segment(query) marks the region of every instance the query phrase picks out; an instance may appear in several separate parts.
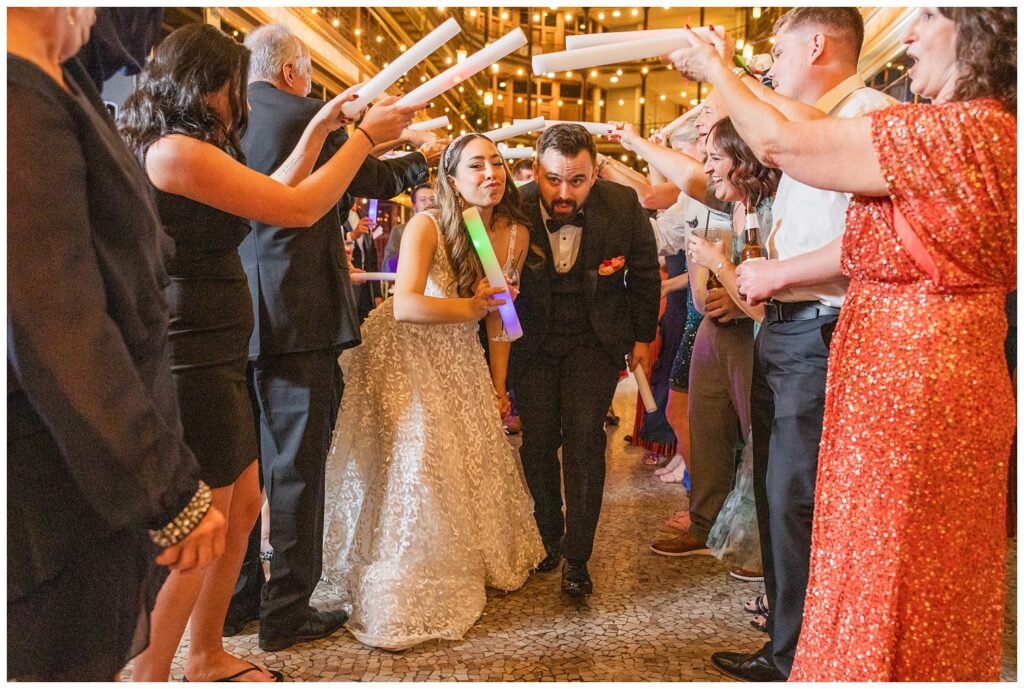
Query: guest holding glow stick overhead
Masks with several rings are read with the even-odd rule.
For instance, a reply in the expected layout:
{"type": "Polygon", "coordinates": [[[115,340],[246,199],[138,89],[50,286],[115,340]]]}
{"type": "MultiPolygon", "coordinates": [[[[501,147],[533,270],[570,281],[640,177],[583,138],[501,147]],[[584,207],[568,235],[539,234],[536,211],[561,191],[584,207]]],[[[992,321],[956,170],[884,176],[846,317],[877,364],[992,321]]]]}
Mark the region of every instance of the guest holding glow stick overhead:
{"type": "Polygon", "coordinates": [[[1010,378],[1000,362],[1006,328],[1004,297],[1016,284],[1017,153],[1016,82],[1017,13],[1014,8],[921,8],[904,36],[913,65],[908,71],[913,91],[934,103],[898,105],[855,118],[828,118],[808,107],[807,119],[794,118],[758,99],[730,70],[731,43],[720,39],[712,46],[694,35],[669,58],[679,70],[712,84],[726,102],[737,130],[760,158],[804,184],[852,194],[845,235],[822,248],[778,265],[740,270],[738,286],[752,302],[762,300],[779,288],[847,275],[851,283],[832,338],[814,509],[809,578],[803,623],[790,679],[832,681],[994,681],[999,679],[1004,599],[1006,462],[1013,435],[1014,405],[1010,378]],[[955,471],[958,481],[935,479],[955,471]]]}
{"type": "MultiPolygon", "coordinates": [[[[140,158],[152,186],[160,218],[175,244],[175,256],[167,262],[171,365],[178,395],[185,440],[198,459],[201,477],[212,487],[212,504],[228,517],[225,553],[207,572],[172,573],[161,590],[154,609],[149,648],[136,659],[132,677],[141,681],[166,681],[176,649],[191,616],[189,655],[184,670],[191,681],[244,677],[248,681],[274,681],[281,674],[264,671],[223,650],[221,635],[233,588],[260,505],[255,430],[245,378],[254,314],[238,246],[251,230],[248,219],[289,227],[308,227],[333,208],[349,186],[374,141],[398,136],[421,106],[400,107],[386,100],[370,109],[352,138],[316,171],[311,171],[327,135],[347,122],[340,107],[352,97],[347,92],[320,107],[292,151],[271,176],[247,168],[239,137],[246,127],[248,112],[246,81],[250,51],[211,25],[188,23],[163,40],[150,60],[137,91],[125,102],[119,123],[122,134],[140,158]]],[[[299,606],[292,603],[276,631],[277,644],[326,636],[340,625],[344,614],[310,610],[307,597],[299,606]]],[[[261,645],[271,641],[262,629],[261,645]]]]}
{"type": "MultiPolygon", "coordinates": [[[[309,228],[254,221],[238,251],[246,274],[255,322],[249,345],[248,381],[253,413],[259,428],[261,471],[270,501],[259,529],[254,529],[225,621],[223,635],[239,634],[250,620],[259,619],[261,643],[273,650],[293,640],[294,617],[307,614],[309,597],[320,578],[324,467],[343,385],[337,362],[339,351],[359,344],[359,316],[372,310],[375,285],[352,288],[352,269],[341,238],[343,211],[353,205],[353,196],[388,198],[428,178],[428,166],[439,157],[441,149],[426,141],[420,150],[400,158],[380,161],[371,154],[361,160],[343,197],[309,228]],[[270,581],[265,584],[260,552],[269,557],[270,581]],[[260,547],[260,530],[267,531],[268,545],[260,547]]],[[[309,96],[312,74],[309,49],[283,25],[270,23],[250,31],[244,42],[251,52],[247,93],[250,109],[247,129],[241,140],[248,167],[268,175],[286,160],[323,103],[309,96]]],[[[344,127],[329,133],[315,160],[314,169],[322,168],[350,139],[344,127]]],[[[430,132],[415,136],[433,138],[430,132]]],[[[364,239],[363,247],[374,248],[364,239]]]]}
{"type": "Polygon", "coordinates": [[[481,134],[467,134],[453,141],[442,155],[437,183],[438,209],[418,213],[405,227],[394,295],[372,312],[363,326],[363,344],[340,357],[347,383],[329,458],[324,571],[330,582],[347,593],[353,607],[349,629],[362,643],[395,651],[432,639],[460,639],[482,613],[487,589],[518,590],[545,553],[531,513],[532,505],[501,421],[509,406],[505,385],[510,343],[497,338],[503,326],[497,310],[510,296],[488,285],[461,212],[476,208],[507,278],[521,267],[530,240],[515,187],[495,144],[481,134]],[[490,335],[490,373],[476,333],[482,318],[490,335]]]}

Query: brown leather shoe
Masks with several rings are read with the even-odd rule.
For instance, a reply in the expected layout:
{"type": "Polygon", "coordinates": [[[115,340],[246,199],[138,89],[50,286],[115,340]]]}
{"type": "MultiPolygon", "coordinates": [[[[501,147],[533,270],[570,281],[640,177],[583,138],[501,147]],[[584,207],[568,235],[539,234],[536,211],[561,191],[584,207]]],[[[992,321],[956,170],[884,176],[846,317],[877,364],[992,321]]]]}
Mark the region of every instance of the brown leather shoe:
{"type": "Polygon", "coordinates": [[[656,541],[650,545],[652,551],[657,554],[670,557],[680,557],[694,555],[710,555],[711,553],[704,542],[698,540],[689,535],[688,532],[674,538],[656,541]]]}
{"type": "Polygon", "coordinates": [[[737,567],[730,569],[729,576],[740,581],[753,582],[757,582],[764,581],[764,577],[763,572],[747,570],[737,567]]]}

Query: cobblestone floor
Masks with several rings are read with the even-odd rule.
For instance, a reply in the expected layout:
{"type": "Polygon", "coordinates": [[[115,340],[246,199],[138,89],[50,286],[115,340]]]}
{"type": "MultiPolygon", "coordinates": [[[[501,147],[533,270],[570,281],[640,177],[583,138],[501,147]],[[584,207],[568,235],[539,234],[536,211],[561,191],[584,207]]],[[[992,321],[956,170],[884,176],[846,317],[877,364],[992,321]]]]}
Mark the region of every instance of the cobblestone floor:
{"type": "MultiPolygon", "coordinates": [[[[227,650],[284,673],[289,681],[434,681],[438,680],[515,681],[570,680],[628,681],[721,681],[726,679],[711,667],[710,654],[718,650],[757,650],[765,637],[750,626],[740,604],[763,591],[761,585],[731,580],[724,565],[711,557],[663,558],[649,552],[649,541],[666,535],[657,525],[684,505],[685,495],[681,487],[654,480],[652,468],[641,464],[642,451],[626,445],[622,437],[631,432],[635,390],[624,381],[617,394],[616,407],[623,420],[618,429],[610,429],[606,495],[591,568],[596,594],[580,603],[560,594],[558,572],[534,575],[521,590],[509,594],[491,593],[483,616],[461,642],[431,642],[397,654],[364,647],[344,630],[325,640],[299,645],[278,653],[262,653],[256,642],[257,623],[250,623],[242,635],[225,640],[227,650]]],[[[1016,541],[1008,541],[1006,628],[1002,680],[1016,681],[1016,541]]],[[[339,601],[319,590],[313,602],[320,607],[336,607],[339,601]]],[[[186,640],[175,661],[171,678],[180,680],[186,640]]]]}

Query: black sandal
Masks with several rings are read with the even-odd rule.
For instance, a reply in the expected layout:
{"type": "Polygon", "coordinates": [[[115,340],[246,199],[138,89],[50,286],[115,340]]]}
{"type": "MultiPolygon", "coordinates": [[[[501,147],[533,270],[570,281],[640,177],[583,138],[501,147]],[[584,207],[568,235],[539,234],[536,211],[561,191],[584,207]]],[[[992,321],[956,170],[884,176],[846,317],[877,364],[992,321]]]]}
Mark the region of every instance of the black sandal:
{"type": "Polygon", "coordinates": [[[769,612],[768,602],[766,594],[762,594],[744,604],[743,607],[744,611],[751,614],[767,616],[769,612]]]}
{"type": "MultiPolygon", "coordinates": [[[[245,661],[250,665],[250,668],[222,678],[211,681],[218,682],[232,682],[237,680],[237,678],[255,671],[266,672],[274,677],[274,682],[284,682],[283,674],[279,671],[261,668],[249,661],[245,661]]],[[[187,677],[183,677],[183,682],[191,682],[187,677]]]]}
{"type": "Polygon", "coordinates": [[[760,631],[764,633],[767,633],[768,614],[767,613],[763,615],[756,615],[750,622],[751,626],[760,631]]]}

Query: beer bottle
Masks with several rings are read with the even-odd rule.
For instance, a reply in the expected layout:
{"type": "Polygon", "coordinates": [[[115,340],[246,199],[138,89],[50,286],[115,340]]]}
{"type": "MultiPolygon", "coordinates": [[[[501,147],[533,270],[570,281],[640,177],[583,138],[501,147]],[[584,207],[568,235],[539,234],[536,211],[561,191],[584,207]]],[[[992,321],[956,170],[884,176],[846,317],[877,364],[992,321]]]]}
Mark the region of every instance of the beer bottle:
{"type": "Polygon", "coordinates": [[[759,223],[755,209],[747,206],[745,222],[745,231],[746,237],[745,244],[741,253],[741,262],[767,259],[767,251],[765,247],[761,242],[759,238],[759,223]]]}

